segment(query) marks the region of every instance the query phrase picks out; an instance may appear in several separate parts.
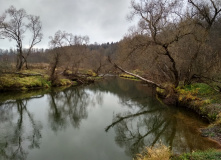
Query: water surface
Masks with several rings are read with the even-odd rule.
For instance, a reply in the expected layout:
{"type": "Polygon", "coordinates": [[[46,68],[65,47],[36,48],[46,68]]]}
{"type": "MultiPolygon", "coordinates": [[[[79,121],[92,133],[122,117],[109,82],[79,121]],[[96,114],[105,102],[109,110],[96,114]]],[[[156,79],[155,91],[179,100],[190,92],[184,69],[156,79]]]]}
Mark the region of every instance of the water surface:
{"type": "Polygon", "coordinates": [[[87,86],[74,87],[66,89],[62,91],[57,90],[53,90],[47,93],[41,92],[29,95],[25,94],[2,94],[0,99],[4,99],[0,104],[0,159],[5,160],[11,159],[32,160],[46,159],[49,160],[71,160],[75,159],[84,160],[90,159],[91,160],[131,160],[133,156],[139,152],[146,146],[152,146],[161,143],[170,146],[174,153],[181,153],[199,149],[218,148],[218,144],[200,136],[198,129],[207,125],[194,114],[185,111],[176,107],[169,107],[162,104],[156,100],[151,88],[142,84],[141,83],[117,78],[109,78],[109,79],[87,86]]]}

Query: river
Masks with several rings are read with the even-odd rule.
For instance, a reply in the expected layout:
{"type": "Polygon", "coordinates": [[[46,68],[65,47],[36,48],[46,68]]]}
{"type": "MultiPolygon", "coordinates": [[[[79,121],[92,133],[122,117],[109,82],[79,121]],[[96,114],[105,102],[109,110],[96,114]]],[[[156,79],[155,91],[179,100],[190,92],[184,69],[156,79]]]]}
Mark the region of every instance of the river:
{"type": "Polygon", "coordinates": [[[197,150],[204,150],[210,148],[219,148],[218,144],[200,135],[199,129],[208,125],[195,114],[178,107],[168,106],[162,104],[158,101],[153,93],[152,88],[138,82],[113,77],[90,85],[67,88],[63,90],[54,89],[48,92],[40,91],[34,94],[30,93],[0,93],[0,159],[3,160],[40,160],[90,160],[132,160],[132,157],[139,152],[146,146],[152,146],[161,143],[171,147],[173,153],[177,154],[197,150]]]}

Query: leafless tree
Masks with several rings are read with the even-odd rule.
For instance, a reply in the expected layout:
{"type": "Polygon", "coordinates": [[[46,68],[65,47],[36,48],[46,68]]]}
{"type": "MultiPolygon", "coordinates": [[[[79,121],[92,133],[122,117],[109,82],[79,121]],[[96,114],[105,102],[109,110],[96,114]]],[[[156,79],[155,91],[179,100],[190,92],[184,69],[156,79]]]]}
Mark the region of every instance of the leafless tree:
{"type": "Polygon", "coordinates": [[[49,45],[51,49],[52,56],[51,63],[51,74],[50,76],[52,81],[56,79],[55,75],[55,71],[58,66],[62,64],[64,67],[65,65],[65,71],[70,65],[73,69],[75,67],[79,67],[79,65],[81,62],[83,58],[81,54],[79,53],[85,52],[85,46],[89,41],[89,37],[87,36],[75,36],[71,33],[68,33],[64,31],[63,32],[59,30],[55,33],[54,37],[48,37],[51,39],[49,43],[49,45]]]}
{"type": "MultiPolygon", "coordinates": [[[[209,70],[211,74],[212,68],[216,68],[218,67],[214,64],[218,64],[217,61],[218,51],[215,46],[215,45],[210,42],[212,37],[213,37],[213,31],[217,29],[213,28],[213,27],[217,20],[220,16],[221,10],[221,2],[219,1],[210,0],[206,1],[192,0],[188,0],[191,11],[189,14],[193,20],[193,24],[197,26],[196,27],[194,34],[194,40],[191,45],[195,43],[194,49],[191,49],[192,54],[190,59],[186,73],[185,79],[185,83],[190,84],[192,79],[196,77],[201,77],[205,76],[205,73],[208,77],[209,70]],[[207,59],[207,61],[204,60],[207,59]]],[[[218,38],[214,38],[216,39],[215,41],[219,40],[218,38]]]]}
{"type": "Polygon", "coordinates": [[[207,30],[209,30],[212,26],[219,15],[221,11],[221,2],[218,0],[188,0],[188,1],[193,7],[193,14],[197,17],[203,21],[198,21],[198,23],[197,24],[202,26],[203,27],[207,30]]]}
{"type": "Polygon", "coordinates": [[[176,16],[179,11],[179,7],[180,3],[176,0],[171,1],[161,0],[149,0],[151,1],[142,0],[138,1],[140,2],[132,1],[131,4],[133,10],[131,13],[130,18],[137,16],[141,19],[140,20],[138,26],[138,31],[141,35],[145,35],[146,39],[142,44],[138,44],[145,48],[154,47],[154,51],[161,57],[166,57],[166,61],[170,63],[169,66],[166,66],[168,73],[165,73],[165,64],[160,67],[161,71],[168,75],[175,87],[178,86],[179,80],[179,73],[173,51],[172,52],[171,47],[178,41],[182,38],[189,34],[189,30],[181,30],[182,26],[177,27],[180,20],[180,16],[176,16]]]}
{"type": "Polygon", "coordinates": [[[147,77],[154,84],[158,84],[168,82],[172,83],[176,88],[180,81],[187,80],[189,84],[191,79],[196,75],[204,75],[212,72],[212,70],[217,69],[217,57],[219,57],[219,52],[214,45],[218,38],[213,39],[215,33],[218,33],[214,27],[214,25],[218,26],[217,22],[220,18],[221,6],[221,2],[210,0],[206,1],[190,0],[186,4],[182,1],[172,0],[173,1],[161,0],[138,0],[140,1],[131,0],[132,11],[128,19],[133,20],[134,17],[138,17],[139,21],[137,27],[130,30],[131,31],[120,43],[117,59],[114,66],[118,66],[117,68],[133,70],[138,69],[144,70],[147,77]],[[180,7],[185,4],[186,8],[180,7]]]}
{"type": "Polygon", "coordinates": [[[18,10],[13,6],[10,7],[10,8],[6,10],[3,16],[2,21],[0,24],[0,35],[1,35],[5,38],[7,38],[16,42],[17,52],[17,62],[16,66],[17,70],[21,70],[22,67],[25,63],[27,68],[27,58],[31,52],[32,48],[41,41],[43,37],[42,30],[42,25],[39,16],[28,15],[24,9],[20,9],[18,10]],[[25,36],[26,33],[31,35],[29,47],[27,53],[23,53],[24,46],[23,48],[23,43],[25,36]],[[29,32],[31,33],[27,33],[27,30],[31,31],[29,32]]]}

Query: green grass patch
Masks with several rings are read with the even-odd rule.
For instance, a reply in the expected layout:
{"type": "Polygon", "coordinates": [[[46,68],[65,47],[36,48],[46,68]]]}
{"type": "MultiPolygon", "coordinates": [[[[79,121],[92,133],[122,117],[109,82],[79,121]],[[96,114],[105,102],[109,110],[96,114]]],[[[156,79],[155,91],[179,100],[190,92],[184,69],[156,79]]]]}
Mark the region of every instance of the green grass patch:
{"type": "Polygon", "coordinates": [[[211,150],[203,151],[195,151],[191,153],[185,153],[177,157],[172,157],[171,160],[220,160],[221,158],[221,152],[216,150],[210,149],[211,150]]]}
{"type": "Polygon", "coordinates": [[[72,85],[72,81],[68,79],[62,78],[58,78],[53,84],[53,86],[65,86],[72,85]]]}
{"type": "Polygon", "coordinates": [[[103,79],[103,77],[95,76],[90,76],[92,77],[87,77],[87,80],[93,80],[94,81],[103,79]]]}
{"type": "Polygon", "coordinates": [[[97,75],[94,71],[90,70],[88,70],[87,73],[87,75],[89,75],[93,77],[96,77],[97,75]]]}
{"type": "Polygon", "coordinates": [[[26,77],[18,75],[9,74],[5,74],[0,77],[0,90],[11,90],[20,89],[24,90],[30,88],[49,88],[51,85],[50,81],[41,76],[26,76],[26,77]]]}
{"type": "Polygon", "coordinates": [[[140,80],[136,77],[128,74],[123,73],[119,75],[122,79],[123,78],[135,80],[140,80]]]}
{"type": "MultiPolygon", "coordinates": [[[[94,77],[98,76],[97,75],[93,70],[89,69],[80,69],[79,68],[78,73],[91,76],[94,77]]],[[[65,73],[69,75],[71,74],[75,74],[70,70],[66,70],[65,73]]]]}
{"type": "Polygon", "coordinates": [[[79,84],[75,81],[72,81],[72,85],[75,86],[79,84]]]}
{"type": "Polygon", "coordinates": [[[193,84],[184,86],[183,89],[184,90],[192,93],[193,94],[198,94],[198,96],[204,96],[210,94],[215,94],[216,92],[215,90],[208,85],[204,83],[195,83],[193,84]]]}
{"type": "Polygon", "coordinates": [[[136,155],[136,157],[132,160],[220,160],[221,158],[221,151],[213,149],[209,149],[205,151],[195,151],[188,153],[184,153],[180,155],[176,155],[172,154],[170,148],[162,144],[159,144],[153,147],[145,147],[144,151],[141,153],[136,155]]]}
{"type": "Polygon", "coordinates": [[[215,121],[217,120],[217,116],[221,113],[221,102],[220,97],[221,95],[208,85],[203,83],[195,83],[193,84],[180,87],[177,87],[176,90],[178,94],[178,101],[183,105],[185,105],[194,110],[200,114],[204,116],[210,121],[215,121]]]}

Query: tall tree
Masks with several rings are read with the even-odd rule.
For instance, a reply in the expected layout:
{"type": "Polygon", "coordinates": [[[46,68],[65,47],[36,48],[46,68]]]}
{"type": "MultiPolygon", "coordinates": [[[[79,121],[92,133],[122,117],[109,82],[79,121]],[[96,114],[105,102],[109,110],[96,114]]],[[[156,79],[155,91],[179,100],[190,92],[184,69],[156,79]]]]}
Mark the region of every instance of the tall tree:
{"type": "Polygon", "coordinates": [[[165,61],[168,61],[167,65],[170,64],[166,68],[168,73],[165,73],[164,68],[165,68],[165,64],[160,66],[164,66],[164,67],[160,67],[163,72],[168,75],[173,84],[177,87],[179,82],[179,73],[173,51],[172,52],[171,47],[178,41],[185,36],[189,34],[189,32],[185,30],[181,30],[182,26],[178,26],[178,22],[180,21],[180,17],[176,15],[179,14],[179,7],[180,3],[176,0],[169,1],[163,0],[140,0],[139,2],[132,0],[131,5],[132,7],[131,18],[137,15],[140,20],[138,24],[138,30],[140,34],[145,36],[146,38],[144,41],[138,44],[138,49],[141,45],[141,47],[151,48],[150,47],[154,48],[153,52],[157,53],[161,57],[166,57],[165,61]]]}
{"type": "Polygon", "coordinates": [[[16,42],[17,52],[17,61],[16,68],[17,70],[21,70],[22,66],[26,63],[26,68],[27,66],[27,58],[31,52],[34,46],[40,42],[41,42],[42,38],[43,38],[42,29],[42,25],[39,16],[29,15],[28,15],[24,9],[20,9],[18,10],[13,6],[10,7],[10,8],[6,10],[2,17],[0,21],[0,34],[3,38],[7,38],[16,42]],[[24,53],[24,49],[23,44],[25,37],[25,35],[30,35],[29,43],[30,41],[29,47],[26,53],[24,53]],[[31,31],[28,34],[27,31],[31,31]]]}

